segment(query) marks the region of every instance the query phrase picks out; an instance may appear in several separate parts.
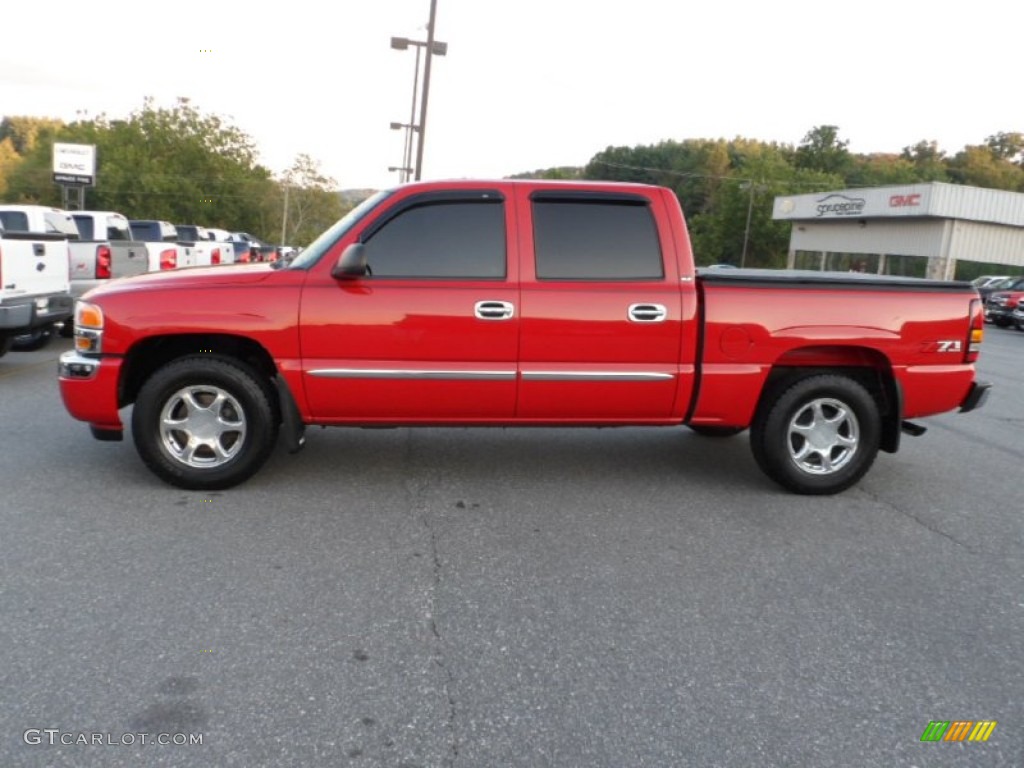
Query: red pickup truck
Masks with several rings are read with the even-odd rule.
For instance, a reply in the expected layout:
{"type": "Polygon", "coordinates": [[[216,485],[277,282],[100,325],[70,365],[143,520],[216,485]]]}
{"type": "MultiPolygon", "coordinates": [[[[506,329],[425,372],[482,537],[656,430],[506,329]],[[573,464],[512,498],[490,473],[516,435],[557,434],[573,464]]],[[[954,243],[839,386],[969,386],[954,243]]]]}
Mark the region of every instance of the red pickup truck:
{"type": "Polygon", "coordinates": [[[291,262],[187,270],[129,278],[91,291],[75,308],[75,349],[61,356],[59,375],[62,397],[72,416],[89,423],[97,439],[122,439],[119,409],[133,403],[132,430],[137,449],[148,467],[167,482],[193,490],[231,487],[252,475],[267,460],[280,433],[292,451],[302,446],[305,425],[369,426],[686,425],[701,435],[728,436],[749,428],[753,456],[770,478],[797,493],[830,494],[852,486],[870,468],[879,450],[896,452],[901,434],[925,431],[907,419],[981,406],[990,386],[975,381],[974,365],[983,333],[982,306],[969,283],[767,270],[696,270],[683,214],[671,190],[642,184],[506,181],[417,183],[382,192],[358,206],[291,262]]]}

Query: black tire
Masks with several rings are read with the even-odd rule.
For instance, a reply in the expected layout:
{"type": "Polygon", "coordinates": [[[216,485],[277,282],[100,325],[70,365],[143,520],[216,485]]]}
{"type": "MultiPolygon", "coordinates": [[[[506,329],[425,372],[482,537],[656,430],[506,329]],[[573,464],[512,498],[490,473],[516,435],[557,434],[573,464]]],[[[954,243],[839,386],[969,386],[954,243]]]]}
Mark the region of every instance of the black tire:
{"type": "Polygon", "coordinates": [[[11,349],[22,352],[35,351],[43,348],[49,344],[52,338],[54,329],[52,325],[49,325],[34,329],[26,333],[15,335],[12,342],[11,349]]]}
{"type": "Polygon", "coordinates": [[[870,469],[878,453],[881,433],[881,419],[877,403],[863,385],[842,374],[820,374],[799,379],[782,392],[773,403],[769,398],[762,402],[751,428],[750,443],[754,457],[761,469],[778,484],[796,493],[814,495],[836,494],[852,486],[870,469]],[[803,433],[818,424],[816,444],[803,433]]]}
{"type": "Polygon", "coordinates": [[[5,335],[0,335],[0,357],[3,357],[11,348],[13,341],[12,337],[5,335]]]}
{"type": "Polygon", "coordinates": [[[1009,327],[1011,323],[1009,319],[1001,317],[993,318],[992,322],[998,327],[1003,328],[1009,327]]]}
{"type": "Polygon", "coordinates": [[[233,359],[208,356],[192,356],[173,361],[157,371],[144,383],[138,394],[132,416],[132,431],[136,447],[143,461],[155,474],[172,485],[193,490],[214,490],[235,486],[252,476],[266,461],[273,449],[277,438],[279,423],[273,391],[267,382],[242,363],[233,359]],[[181,429],[164,428],[162,424],[165,415],[181,422],[181,429]],[[199,436],[200,444],[189,451],[188,439],[199,436]],[[186,423],[192,417],[198,420],[192,424],[186,423]]]}
{"type": "Polygon", "coordinates": [[[62,338],[72,338],[74,329],[73,318],[69,318],[62,322],[59,334],[62,338]]]}
{"type": "Polygon", "coordinates": [[[744,431],[744,427],[730,427],[718,426],[696,425],[687,425],[690,430],[703,437],[722,438],[734,436],[744,431]]]}

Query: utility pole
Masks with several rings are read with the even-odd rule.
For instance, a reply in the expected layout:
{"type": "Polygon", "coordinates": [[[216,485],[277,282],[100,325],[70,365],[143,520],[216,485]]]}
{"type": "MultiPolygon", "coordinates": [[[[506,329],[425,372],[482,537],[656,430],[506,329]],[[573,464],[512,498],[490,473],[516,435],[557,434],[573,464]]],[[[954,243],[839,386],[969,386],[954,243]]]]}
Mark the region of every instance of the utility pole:
{"type": "Polygon", "coordinates": [[[284,205],[282,223],[282,229],[280,245],[286,245],[286,232],[288,211],[289,184],[287,178],[284,185],[284,205]]]}
{"type": "Polygon", "coordinates": [[[427,111],[432,58],[435,35],[436,10],[437,0],[431,0],[428,28],[427,46],[421,104],[421,113],[419,125],[419,137],[417,149],[417,160],[415,168],[415,180],[419,181],[421,178],[426,129],[427,111]]]}

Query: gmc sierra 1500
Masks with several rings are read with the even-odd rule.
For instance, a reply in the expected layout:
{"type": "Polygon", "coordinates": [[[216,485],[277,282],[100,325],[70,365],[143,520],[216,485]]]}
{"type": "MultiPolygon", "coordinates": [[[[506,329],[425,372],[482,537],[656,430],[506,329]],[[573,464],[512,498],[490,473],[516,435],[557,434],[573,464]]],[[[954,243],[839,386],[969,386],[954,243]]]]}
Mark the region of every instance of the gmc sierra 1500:
{"type": "Polygon", "coordinates": [[[120,407],[133,403],[132,432],[142,459],[159,477],[184,488],[207,489],[233,486],[252,475],[268,458],[280,431],[293,451],[301,447],[306,424],[350,426],[687,425],[700,434],[722,436],[749,429],[752,452],[766,474],[795,493],[833,494],[859,481],[881,450],[896,452],[902,434],[924,432],[907,419],[981,406],[990,385],[975,382],[974,367],[984,329],[978,292],[967,283],[851,275],[730,269],[697,273],[681,207],[671,190],[639,184],[508,181],[420,182],[382,192],[358,206],[291,262],[146,275],[96,289],[76,306],[75,348],[61,357],[59,379],[65,406],[101,439],[121,439],[120,407]]]}
{"type": "Polygon", "coordinates": [[[31,335],[48,340],[55,324],[70,319],[73,307],[73,300],[70,293],[68,241],[62,233],[6,232],[0,216],[0,357],[9,350],[15,338],[31,335]]]}

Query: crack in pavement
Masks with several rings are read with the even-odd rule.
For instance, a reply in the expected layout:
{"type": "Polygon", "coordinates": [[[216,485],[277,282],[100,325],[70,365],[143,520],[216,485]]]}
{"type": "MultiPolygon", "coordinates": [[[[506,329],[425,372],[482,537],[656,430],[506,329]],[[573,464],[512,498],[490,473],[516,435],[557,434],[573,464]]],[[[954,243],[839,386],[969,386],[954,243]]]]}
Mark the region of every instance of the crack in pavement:
{"type": "Polygon", "coordinates": [[[963,548],[972,554],[981,554],[981,552],[974,549],[967,544],[942,530],[927,523],[908,510],[906,510],[868,490],[862,486],[858,486],[856,490],[865,495],[877,503],[886,507],[901,515],[905,516],[931,532],[943,537],[963,548]]]}
{"type": "Polygon", "coordinates": [[[449,741],[450,753],[445,762],[445,766],[453,766],[458,756],[459,744],[455,729],[456,713],[456,703],[453,695],[454,677],[451,670],[445,662],[444,651],[444,641],[441,635],[436,618],[437,593],[441,586],[442,565],[440,557],[436,530],[431,523],[429,512],[424,512],[422,520],[430,535],[434,582],[434,587],[432,600],[433,604],[430,615],[430,627],[438,649],[434,662],[444,673],[443,691],[448,705],[448,718],[445,726],[449,732],[449,741]]]}
{"type": "Polygon", "coordinates": [[[429,598],[429,628],[434,639],[435,649],[432,662],[443,672],[441,686],[447,705],[447,716],[444,726],[448,733],[448,752],[442,765],[452,768],[459,754],[459,744],[456,732],[456,702],[453,694],[454,676],[445,659],[444,642],[437,620],[438,594],[441,588],[443,566],[440,554],[437,531],[433,523],[428,504],[424,502],[426,483],[415,484],[411,479],[411,470],[414,463],[412,429],[407,429],[402,461],[404,470],[403,484],[409,499],[407,507],[418,522],[425,528],[429,538],[432,575],[432,582],[429,598]]]}

